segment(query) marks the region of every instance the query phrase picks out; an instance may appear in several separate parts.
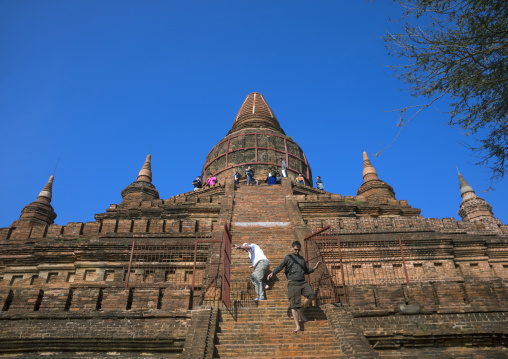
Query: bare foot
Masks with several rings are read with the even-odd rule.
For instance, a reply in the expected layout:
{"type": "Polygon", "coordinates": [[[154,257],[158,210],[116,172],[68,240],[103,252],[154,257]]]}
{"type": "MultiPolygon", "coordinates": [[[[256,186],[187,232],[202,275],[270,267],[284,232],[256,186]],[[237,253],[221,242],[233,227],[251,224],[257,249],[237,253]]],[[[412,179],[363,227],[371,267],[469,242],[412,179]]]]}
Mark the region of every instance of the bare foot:
{"type": "Polygon", "coordinates": [[[301,331],[300,327],[298,327],[294,330],[293,331],[292,333],[296,333],[300,331],[301,331]]]}

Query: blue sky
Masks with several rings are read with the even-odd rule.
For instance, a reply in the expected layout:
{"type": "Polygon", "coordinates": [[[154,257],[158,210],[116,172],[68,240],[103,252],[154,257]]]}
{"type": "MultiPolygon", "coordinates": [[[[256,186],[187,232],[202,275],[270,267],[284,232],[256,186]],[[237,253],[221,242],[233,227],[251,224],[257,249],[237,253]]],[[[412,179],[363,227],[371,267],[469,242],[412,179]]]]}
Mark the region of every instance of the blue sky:
{"type": "Polygon", "coordinates": [[[104,213],[111,203],[121,203],[120,191],[134,181],[151,146],[153,182],[163,199],[191,190],[191,181],[200,173],[207,153],[230,129],[237,112],[249,92],[262,92],[284,130],[303,148],[314,174],[322,177],[326,191],[354,196],[362,181],[362,150],[368,151],[380,178],[393,186],[397,197],[422,210],[422,215],[428,218],[456,218],[460,203],[456,165],[475,191],[493,206],[494,215],[508,224],[508,188],[506,180],[495,184],[495,190],[485,194],[480,192],[489,186],[489,171],[471,164],[475,160],[463,143],[471,140],[447,125],[447,116],[435,109],[428,110],[410,124],[392,147],[376,159],[372,154],[391,142],[397,132],[397,114],[384,111],[405,106],[410,99],[398,81],[390,76],[386,66],[394,61],[387,54],[380,36],[388,29],[397,29],[387,19],[398,14],[399,8],[387,1],[268,1],[107,1],[89,0],[60,1],[0,0],[0,167],[2,171],[0,190],[0,227],[7,227],[17,218],[25,205],[35,200],[60,158],[55,176],[52,204],[57,214],[56,224],[92,221],[95,213],[104,213]]]}

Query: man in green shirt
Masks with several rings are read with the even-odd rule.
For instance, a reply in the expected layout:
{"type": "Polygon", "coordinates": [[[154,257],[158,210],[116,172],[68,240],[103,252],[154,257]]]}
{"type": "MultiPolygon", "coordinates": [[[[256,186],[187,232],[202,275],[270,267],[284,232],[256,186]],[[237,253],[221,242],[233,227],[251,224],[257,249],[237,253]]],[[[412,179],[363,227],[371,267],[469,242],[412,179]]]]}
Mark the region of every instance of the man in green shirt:
{"type": "Polygon", "coordinates": [[[304,258],[300,256],[301,244],[299,241],[294,241],[292,246],[294,253],[286,255],[283,260],[267,277],[269,281],[273,275],[275,275],[285,268],[285,273],[288,280],[288,296],[292,313],[297,328],[292,332],[295,333],[300,332],[299,315],[304,323],[308,319],[304,316],[303,312],[310,304],[315,297],[315,293],[309,284],[305,280],[305,274],[309,274],[315,271],[315,270],[322,262],[318,261],[312,270],[308,268],[304,258]],[[302,307],[301,298],[302,294],[306,298],[302,307]]]}

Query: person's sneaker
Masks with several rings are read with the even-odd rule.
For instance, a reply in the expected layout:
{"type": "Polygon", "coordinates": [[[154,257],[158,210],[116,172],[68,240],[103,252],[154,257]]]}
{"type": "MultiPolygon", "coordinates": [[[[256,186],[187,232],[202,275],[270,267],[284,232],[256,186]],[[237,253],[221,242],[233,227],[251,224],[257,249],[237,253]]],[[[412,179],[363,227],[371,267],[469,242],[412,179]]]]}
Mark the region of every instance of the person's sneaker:
{"type": "Polygon", "coordinates": [[[269,285],[265,285],[265,290],[271,289],[270,288],[270,286],[269,285]]]}
{"type": "Polygon", "coordinates": [[[256,298],[252,300],[256,301],[265,300],[267,299],[265,298],[260,298],[262,299],[256,298]]]}

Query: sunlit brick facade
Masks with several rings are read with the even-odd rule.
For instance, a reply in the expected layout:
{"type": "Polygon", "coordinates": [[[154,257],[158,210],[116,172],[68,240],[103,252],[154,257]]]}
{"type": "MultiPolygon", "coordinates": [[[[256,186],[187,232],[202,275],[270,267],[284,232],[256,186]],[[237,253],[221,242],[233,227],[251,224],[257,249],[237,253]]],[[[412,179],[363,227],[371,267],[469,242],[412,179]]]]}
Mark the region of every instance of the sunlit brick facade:
{"type": "Polygon", "coordinates": [[[363,179],[355,195],[334,194],[313,188],[311,168],[301,148],[285,134],[262,94],[249,93],[226,136],[206,155],[202,175],[215,174],[219,180],[216,186],[163,199],[152,183],[151,156],[147,157],[136,180],[121,191],[123,202],[111,205],[104,213],[96,214],[94,222],[53,224],[59,209],[51,207],[53,180],[52,176],[35,201],[27,205],[16,222],[0,231],[0,357],[93,358],[111,357],[134,358],[414,358],[500,358],[508,356],[508,228],[494,217],[491,206],[478,196],[460,174],[456,201],[462,220],[423,218],[407,201],[396,198],[395,189],[380,179],[365,153],[363,179]],[[326,264],[308,278],[318,295],[299,334],[291,334],[294,322],[287,315],[286,279],[280,274],[271,280],[266,301],[253,302],[248,256],[237,250],[225,259],[225,234],[235,243],[257,243],[264,249],[273,269],[288,252],[294,239],[303,242],[310,264],[322,259],[326,264]],[[280,184],[267,186],[264,181],[268,167],[280,168],[280,158],[287,160],[289,178],[283,178],[280,184]],[[235,185],[232,176],[236,169],[244,175],[246,166],[254,166],[260,186],[235,185]],[[228,310],[223,304],[226,280],[231,301],[228,310]],[[299,172],[306,178],[305,186],[293,182],[299,172]]]}

